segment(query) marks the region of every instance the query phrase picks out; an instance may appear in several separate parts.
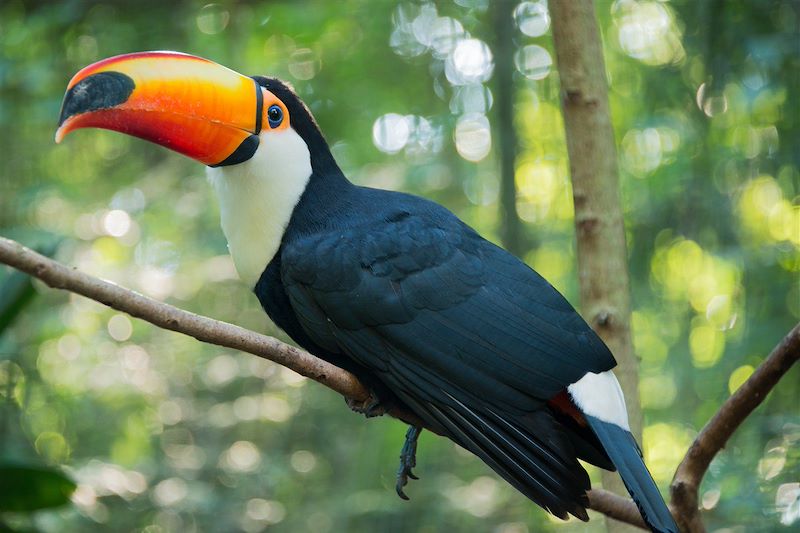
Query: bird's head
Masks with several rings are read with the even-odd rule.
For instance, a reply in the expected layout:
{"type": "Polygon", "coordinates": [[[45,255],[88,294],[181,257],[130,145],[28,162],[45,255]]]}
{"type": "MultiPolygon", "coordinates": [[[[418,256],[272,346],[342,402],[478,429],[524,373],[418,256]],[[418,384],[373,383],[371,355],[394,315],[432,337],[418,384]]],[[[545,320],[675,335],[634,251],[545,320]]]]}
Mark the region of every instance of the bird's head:
{"type": "Polygon", "coordinates": [[[57,143],[75,129],[91,127],[113,130],[148,140],[190,157],[211,167],[231,166],[250,160],[263,144],[287,145],[287,137],[301,137],[307,147],[323,140],[309,111],[288,85],[271,78],[245,76],[204,58],[176,52],[158,51],[127,54],[109,58],[83,68],[69,82],[62,106],[56,138],[57,143]]]}
{"type": "Polygon", "coordinates": [[[287,84],[273,78],[245,76],[211,61],[187,54],[160,51],[128,54],[105,59],[82,69],[69,82],[62,106],[56,142],[75,129],[91,127],[113,130],[148,140],[190,157],[211,167],[208,174],[218,194],[223,229],[240,276],[252,286],[275,252],[293,211],[314,175],[330,179],[341,174],[320,131],[307,107],[287,84]]]}

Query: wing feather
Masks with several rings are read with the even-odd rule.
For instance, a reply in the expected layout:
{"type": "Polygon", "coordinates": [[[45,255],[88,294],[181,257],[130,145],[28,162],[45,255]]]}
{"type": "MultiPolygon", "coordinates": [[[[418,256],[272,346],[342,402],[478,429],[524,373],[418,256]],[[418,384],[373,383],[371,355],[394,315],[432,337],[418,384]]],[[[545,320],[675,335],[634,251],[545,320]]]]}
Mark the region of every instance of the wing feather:
{"type": "Polygon", "coordinates": [[[584,519],[588,477],[575,458],[575,450],[565,428],[544,408],[545,402],[590,371],[599,373],[616,365],[609,351],[562,296],[524,263],[484,240],[454,217],[428,217],[403,214],[347,229],[298,239],[283,246],[281,278],[301,326],[313,340],[331,351],[341,352],[373,373],[402,401],[421,418],[482,459],[521,492],[560,517],[570,513],[584,519]]]}

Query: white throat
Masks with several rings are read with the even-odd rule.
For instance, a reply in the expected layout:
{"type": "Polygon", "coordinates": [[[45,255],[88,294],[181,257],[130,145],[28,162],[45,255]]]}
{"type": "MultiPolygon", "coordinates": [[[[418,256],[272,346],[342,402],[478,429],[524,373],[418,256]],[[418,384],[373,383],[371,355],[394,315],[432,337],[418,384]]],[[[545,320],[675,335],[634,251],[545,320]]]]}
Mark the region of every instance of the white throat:
{"type": "Polygon", "coordinates": [[[207,169],[209,179],[216,191],[220,202],[221,225],[228,242],[228,247],[240,277],[249,287],[254,288],[262,273],[277,251],[293,211],[308,183],[312,172],[309,150],[304,140],[293,129],[289,128],[281,131],[263,131],[260,136],[260,144],[252,158],[240,164],[207,169]]]}

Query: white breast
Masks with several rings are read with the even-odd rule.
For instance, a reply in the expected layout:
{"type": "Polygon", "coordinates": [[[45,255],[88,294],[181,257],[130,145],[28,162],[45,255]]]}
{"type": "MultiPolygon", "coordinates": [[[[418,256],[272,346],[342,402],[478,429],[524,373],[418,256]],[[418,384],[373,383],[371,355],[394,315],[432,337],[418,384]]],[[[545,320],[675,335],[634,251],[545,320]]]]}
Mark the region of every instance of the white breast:
{"type": "Polygon", "coordinates": [[[242,163],[224,167],[208,168],[208,176],[216,191],[220,202],[221,225],[228,242],[228,247],[240,277],[250,288],[254,287],[267,265],[275,255],[293,212],[312,174],[309,150],[302,138],[292,128],[281,131],[263,131],[260,136],[260,144],[253,157],[242,163]]]}

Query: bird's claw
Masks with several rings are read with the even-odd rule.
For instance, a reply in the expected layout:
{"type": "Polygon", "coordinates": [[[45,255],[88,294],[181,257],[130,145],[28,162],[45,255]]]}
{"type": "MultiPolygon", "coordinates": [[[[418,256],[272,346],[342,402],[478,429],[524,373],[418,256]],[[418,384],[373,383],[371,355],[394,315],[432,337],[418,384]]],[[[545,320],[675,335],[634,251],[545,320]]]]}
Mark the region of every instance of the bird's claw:
{"type": "Polygon", "coordinates": [[[418,480],[419,478],[414,474],[412,470],[416,465],[416,453],[418,436],[421,432],[421,428],[417,426],[410,426],[406,434],[405,441],[400,453],[400,463],[397,474],[396,483],[396,491],[400,499],[409,500],[403,489],[408,483],[408,479],[418,480]]]}
{"type": "Polygon", "coordinates": [[[373,391],[370,391],[370,395],[365,400],[361,401],[350,398],[346,398],[346,403],[351,410],[355,412],[363,415],[368,418],[379,416],[381,416],[387,412],[387,409],[373,391]]]}

